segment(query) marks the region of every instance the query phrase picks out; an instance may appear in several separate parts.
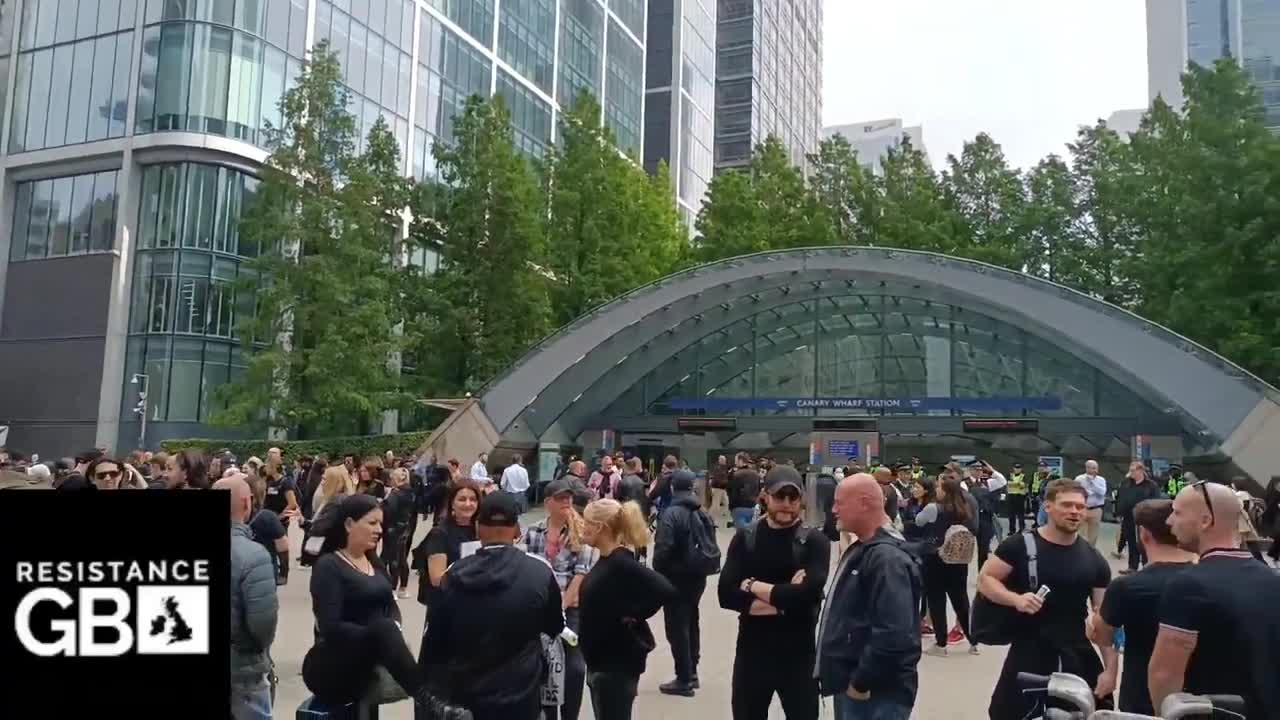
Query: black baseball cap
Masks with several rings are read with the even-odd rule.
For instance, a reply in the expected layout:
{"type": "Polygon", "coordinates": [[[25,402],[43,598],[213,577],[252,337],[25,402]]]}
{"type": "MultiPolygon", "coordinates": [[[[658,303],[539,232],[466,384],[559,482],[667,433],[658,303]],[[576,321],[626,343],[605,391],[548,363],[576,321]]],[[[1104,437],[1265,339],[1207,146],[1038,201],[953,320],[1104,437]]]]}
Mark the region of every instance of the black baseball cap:
{"type": "Polygon", "coordinates": [[[684,469],[678,469],[671,473],[670,483],[672,491],[677,492],[691,491],[693,487],[696,477],[692,471],[684,469]]]}
{"type": "Polygon", "coordinates": [[[1022,469],[1022,464],[1017,462],[1016,462],[1012,464],[1012,468],[1015,469],[1022,469]]]}
{"type": "Polygon", "coordinates": [[[543,497],[553,497],[565,493],[573,493],[574,489],[570,483],[566,478],[562,477],[550,482],[545,489],[543,497]]]}
{"type": "Polygon", "coordinates": [[[793,467],[786,465],[778,465],[768,471],[765,478],[765,491],[771,495],[788,486],[794,487],[797,491],[803,492],[803,484],[799,472],[793,467]]]}
{"type": "Polygon", "coordinates": [[[898,471],[909,470],[913,468],[909,463],[901,462],[896,465],[895,469],[898,471]]]}
{"type": "Polygon", "coordinates": [[[480,504],[475,517],[475,523],[489,527],[514,527],[518,525],[519,509],[514,498],[503,492],[494,492],[484,497],[480,504]]]}

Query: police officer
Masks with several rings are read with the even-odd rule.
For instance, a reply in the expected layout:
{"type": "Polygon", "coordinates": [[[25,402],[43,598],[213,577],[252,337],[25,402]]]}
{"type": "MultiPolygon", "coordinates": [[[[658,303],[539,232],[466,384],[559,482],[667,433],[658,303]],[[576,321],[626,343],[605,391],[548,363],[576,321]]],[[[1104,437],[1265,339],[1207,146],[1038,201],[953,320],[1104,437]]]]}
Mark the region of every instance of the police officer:
{"type": "Polygon", "coordinates": [[[1168,476],[1165,489],[1167,496],[1171,498],[1176,497],[1181,490],[1188,484],[1184,479],[1184,472],[1182,467],[1177,464],[1171,464],[1168,469],[1168,476]]]}
{"type": "Polygon", "coordinates": [[[1025,529],[1025,519],[1028,484],[1022,465],[1018,463],[1014,463],[1011,470],[1006,488],[1007,498],[1007,509],[1010,534],[1019,533],[1025,529]]]}

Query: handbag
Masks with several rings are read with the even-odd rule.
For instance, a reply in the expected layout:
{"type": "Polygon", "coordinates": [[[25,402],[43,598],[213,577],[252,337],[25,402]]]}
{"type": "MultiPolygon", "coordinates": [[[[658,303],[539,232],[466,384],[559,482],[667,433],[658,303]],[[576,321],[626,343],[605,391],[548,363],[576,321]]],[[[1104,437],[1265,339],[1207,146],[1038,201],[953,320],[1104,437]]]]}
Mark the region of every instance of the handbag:
{"type": "MultiPolygon", "coordinates": [[[[1022,614],[1016,608],[995,603],[978,591],[972,606],[970,626],[970,639],[974,644],[991,645],[1010,645],[1026,626],[1022,614]]],[[[1039,586],[1036,543],[1032,531],[1022,533],[1026,547],[1028,562],[1028,575],[1030,588],[1034,591],[1039,586]]]]}

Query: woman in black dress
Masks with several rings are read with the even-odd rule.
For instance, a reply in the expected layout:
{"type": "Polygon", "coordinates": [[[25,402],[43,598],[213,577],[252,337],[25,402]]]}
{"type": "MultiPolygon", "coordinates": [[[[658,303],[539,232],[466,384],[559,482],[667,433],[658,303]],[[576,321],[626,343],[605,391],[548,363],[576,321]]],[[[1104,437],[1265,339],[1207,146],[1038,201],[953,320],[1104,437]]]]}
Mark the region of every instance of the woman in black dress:
{"type": "Polygon", "coordinates": [[[416,702],[428,702],[424,679],[402,635],[400,613],[394,597],[392,582],[375,553],[382,531],[382,512],[375,498],[357,493],[337,500],[338,506],[323,518],[322,527],[314,528],[326,538],[313,570],[310,584],[315,620],[315,643],[304,658],[302,673],[305,684],[318,700],[330,705],[343,705],[364,699],[375,689],[376,668],[381,665],[416,702]]]}

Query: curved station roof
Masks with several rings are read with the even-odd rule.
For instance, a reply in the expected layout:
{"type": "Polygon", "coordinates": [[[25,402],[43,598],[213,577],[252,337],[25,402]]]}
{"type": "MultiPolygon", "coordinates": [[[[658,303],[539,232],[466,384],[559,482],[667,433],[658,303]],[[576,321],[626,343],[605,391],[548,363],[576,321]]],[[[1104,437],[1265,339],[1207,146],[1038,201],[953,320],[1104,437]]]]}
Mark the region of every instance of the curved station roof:
{"type": "Polygon", "coordinates": [[[498,435],[513,442],[571,442],[584,430],[613,428],[674,429],[676,415],[746,416],[759,427],[831,416],[861,415],[925,433],[962,417],[1029,417],[1107,424],[1111,432],[1182,434],[1192,446],[1224,454],[1255,478],[1270,476],[1280,457],[1280,393],[1222,357],[1166,329],[1119,308],[1054,283],[986,264],[932,253],[877,248],[833,247],[770,252],[730,259],[682,271],[600,306],[542,341],[485,388],[479,403],[498,435]]]}

